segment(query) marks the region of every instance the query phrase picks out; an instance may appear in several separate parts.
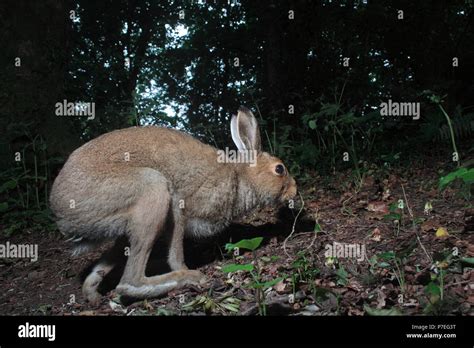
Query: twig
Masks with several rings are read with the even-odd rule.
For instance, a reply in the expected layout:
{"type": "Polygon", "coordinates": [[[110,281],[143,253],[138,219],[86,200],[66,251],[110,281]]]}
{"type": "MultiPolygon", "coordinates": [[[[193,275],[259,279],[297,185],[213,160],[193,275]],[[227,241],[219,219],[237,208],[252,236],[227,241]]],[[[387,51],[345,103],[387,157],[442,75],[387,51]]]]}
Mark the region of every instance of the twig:
{"type": "MultiPolygon", "coordinates": [[[[311,243],[304,249],[306,250],[310,249],[313,245],[316,239],[318,234],[321,231],[315,232],[317,231],[313,231],[314,234],[311,243]]],[[[318,226],[319,225],[318,218],[318,210],[316,210],[315,217],[315,222],[318,226]]]]}
{"type": "Polygon", "coordinates": [[[407,209],[412,220],[412,223],[415,228],[414,229],[417,239],[418,242],[425,253],[430,263],[433,263],[433,261],[431,257],[428,253],[426,249],[422,243],[420,238],[416,227],[413,218],[413,213],[410,207],[409,206],[405,190],[403,185],[401,182],[402,192],[403,190],[404,199],[406,203],[407,209]]]}
{"type": "Polygon", "coordinates": [[[298,194],[301,200],[302,204],[302,205],[294,220],[291,233],[286,237],[283,243],[283,247],[285,254],[289,257],[287,258],[291,258],[290,254],[287,251],[286,247],[287,241],[291,238],[295,231],[295,228],[297,220],[300,214],[304,208],[304,201],[302,195],[301,197],[301,193],[298,192],[298,194]]]}
{"type": "Polygon", "coordinates": [[[468,280],[464,281],[458,282],[447,284],[444,286],[449,287],[459,285],[467,284],[471,282],[470,280],[468,280]]]}
{"type": "Polygon", "coordinates": [[[404,186],[401,182],[401,185],[403,193],[407,208],[408,211],[410,216],[412,219],[413,221],[413,214],[408,202],[404,187],[404,186]]]}

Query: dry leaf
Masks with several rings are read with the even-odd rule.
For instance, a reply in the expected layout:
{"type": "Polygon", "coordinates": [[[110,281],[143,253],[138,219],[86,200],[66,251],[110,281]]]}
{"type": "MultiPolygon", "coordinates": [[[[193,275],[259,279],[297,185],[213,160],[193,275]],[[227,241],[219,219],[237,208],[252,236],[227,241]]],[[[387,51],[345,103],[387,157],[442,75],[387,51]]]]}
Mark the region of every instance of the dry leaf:
{"type": "Polygon", "coordinates": [[[123,306],[115,302],[110,300],[109,303],[110,308],[115,312],[124,313],[124,314],[128,311],[122,307],[123,306]]]}
{"type": "Polygon", "coordinates": [[[379,290],[377,290],[377,303],[376,307],[377,309],[381,309],[385,307],[386,303],[385,301],[386,297],[386,296],[383,291],[379,290]]]}
{"type": "Polygon", "coordinates": [[[449,236],[448,232],[447,231],[444,227],[439,227],[436,232],[435,235],[438,238],[444,238],[449,236]]]}
{"type": "Polygon", "coordinates": [[[424,222],[423,222],[420,227],[422,232],[427,232],[433,230],[433,231],[436,230],[439,225],[439,221],[435,220],[428,220],[424,222]]]}
{"type": "Polygon", "coordinates": [[[365,312],[356,308],[352,307],[350,307],[348,311],[348,316],[362,316],[366,313],[365,312]]]}
{"type": "Polygon", "coordinates": [[[367,210],[371,212],[381,213],[388,214],[389,211],[386,203],[381,201],[373,201],[375,202],[370,202],[367,207],[367,210]]]}
{"type": "Polygon", "coordinates": [[[144,308],[149,311],[153,311],[154,309],[154,307],[145,299],[143,303],[144,308]]]}
{"type": "Polygon", "coordinates": [[[467,256],[469,257],[473,257],[474,255],[474,244],[468,244],[467,249],[467,256]]]}
{"type": "Polygon", "coordinates": [[[381,232],[379,228],[375,228],[372,233],[371,240],[378,242],[382,241],[381,240],[381,232]]]}
{"type": "Polygon", "coordinates": [[[360,283],[353,279],[351,279],[347,285],[347,288],[353,290],[357,292],[359,292],[363,290],[363,288],[360,283]]]}
{"type": "Polygon", "coordinates": [[[281,282],[276,283],[274,286],[275,291],[278,293],[283,293],[285,291],[286,285],[283,281],[279,281],[281,282]]]}

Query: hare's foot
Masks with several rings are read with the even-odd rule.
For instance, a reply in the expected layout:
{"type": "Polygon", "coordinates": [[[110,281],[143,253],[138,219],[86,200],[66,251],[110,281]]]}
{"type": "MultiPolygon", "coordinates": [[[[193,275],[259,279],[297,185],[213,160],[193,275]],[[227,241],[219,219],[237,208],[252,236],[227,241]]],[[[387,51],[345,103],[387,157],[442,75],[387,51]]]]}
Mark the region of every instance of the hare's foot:
{"type": "Polygon", "coordinates": [[[94,305],[98,305],[101,298],[101,294],[97,290],[104,277],[113,269],[113,265],[102,262],[95,266],[90,274],[88,275],[83,284],[82,289],[83,294],[87,301],[94,305]]]}
{"type": "Polygon", "coordinates": [[[90,274],[85,279],[82,289],[85,299],[93,305],[98,305],[102,296],[98,291],[98,287],[104,278],[114,267],[118,263],[125,257],[124,250],[125,247],[128,243],[127,238],[119,237],[111,249],[104,253],[98,263],[94,267],[90,274]]]}
{"type": "Polygon", "coordinates": [[[119,294],[139,299],[142,299],[161,296],[172,290],[181,288],[188,285],[202,286],[206,284],[206,277],[201,272],[193,270],[182,270],[180,271],[174,271],[166,274],[149,277],[144,277],[140,283],[130,284],[124,281],[117,286],[116,290],[119,294]]]}

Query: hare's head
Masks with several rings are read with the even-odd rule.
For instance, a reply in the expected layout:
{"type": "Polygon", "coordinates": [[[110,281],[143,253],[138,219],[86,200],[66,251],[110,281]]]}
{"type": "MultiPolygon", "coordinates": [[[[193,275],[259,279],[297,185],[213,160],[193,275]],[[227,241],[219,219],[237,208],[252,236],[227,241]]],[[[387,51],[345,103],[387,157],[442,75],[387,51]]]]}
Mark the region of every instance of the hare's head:
{"type": "Polygon", "coordinates": [[[246,108],[241,106],[238,111],[237,117],[234,115],[231,120],[231,130],[232,138],[239,151],[240,156],[250,160],[246,163],[242,163],[238,166],[240,176],[250,184],[261,202],[266,204],[281,203],[293,198],[297,192],[296,182],[290,175],[287,169],[281,160],[265,152],[261,151],[261,139],[257,121],[251,111],[246,108]]]}

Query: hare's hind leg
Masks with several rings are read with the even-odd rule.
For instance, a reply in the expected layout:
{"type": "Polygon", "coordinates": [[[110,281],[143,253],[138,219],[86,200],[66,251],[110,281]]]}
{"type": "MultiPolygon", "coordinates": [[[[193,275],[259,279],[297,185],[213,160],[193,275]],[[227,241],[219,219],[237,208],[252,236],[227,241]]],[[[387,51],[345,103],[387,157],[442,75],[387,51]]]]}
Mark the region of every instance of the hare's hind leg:
{"type": "Polygon", "coordinates": [[[125,257],[125,248],[128,243],[127,238],[123,237],[119,237],[111,249],[104,253],[100,260],[94,267],[90,274],[86,277],[82,288],[83,294],[87,301],[94,305],[97,305],[101,299],[101,295],[98,291],[98,287],[104,278],[114,267],[119,260],[125,257]]]}
{"type": "MultiPolygon", "coordinates": [[[[166,274],[150,277],[145,276],[146,265],[154,243],[163,231],[170,216],[173,212],[171,194],[167,180],[154,170],[155,174],[147,177],[153,177],[153,182],[145,189],[132,208],[129,226],[130,251],[123,275],[117,288],[117,293],[136,298],[142,298],[155,297],[164,294],[173,289],[189,284],[199,284],[203,277],[199,271],[186,270],[174,271],[166,274]]],[[[170,246],[179,247],[177,241],[170,246]]],[[[176,221],[175,226],[180,223],[176,221]]]]}
{"type": "Polygon", "coordinates": [[[184,237],[184,220],[182,215],[181,210],[174,201],[173,212],[173,229],[170,242],[169,244],[168,263],[172,271],[186,270],[188,269],[184,261],[183,239],[184,237]]]}

